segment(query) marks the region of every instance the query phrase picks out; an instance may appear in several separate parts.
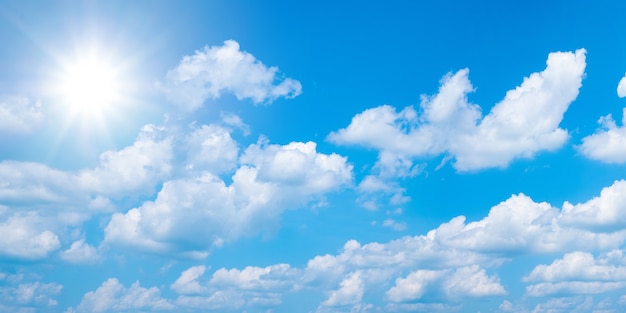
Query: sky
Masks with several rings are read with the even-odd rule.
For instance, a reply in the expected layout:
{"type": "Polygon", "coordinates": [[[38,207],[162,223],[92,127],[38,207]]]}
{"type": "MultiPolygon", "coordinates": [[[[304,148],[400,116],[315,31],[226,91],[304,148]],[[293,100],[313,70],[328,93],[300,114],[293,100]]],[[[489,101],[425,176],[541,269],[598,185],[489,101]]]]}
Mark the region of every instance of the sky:
{"type": "Polygon", "coordinates": [[[21,312],[620,312],[626,303],[626,43],[625,2],[612,0],[594,4],[575,1],[298,1],[0,1],[0,312],[21,312]]]}

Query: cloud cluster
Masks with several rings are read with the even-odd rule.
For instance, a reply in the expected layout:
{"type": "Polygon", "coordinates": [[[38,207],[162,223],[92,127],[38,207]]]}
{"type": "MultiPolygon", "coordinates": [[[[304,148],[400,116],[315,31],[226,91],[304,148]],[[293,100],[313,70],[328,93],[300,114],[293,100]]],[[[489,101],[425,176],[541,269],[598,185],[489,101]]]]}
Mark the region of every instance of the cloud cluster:
{"type": "Polygon", "coordinates": [[[234,94],[239,100],[250,99],[256,104],[263,103],[270,103],[279,97],[292,98],[298,96],[303,90],[300,82],[291,78],[281,78],[278,74],[278,68],[266,66],[249,53],[241,50],[239,44],[233,40],[226,40],[222,46],[205,47],[192,55],[184,57],[176,68],[168,72],[163,86],[167,97],[173,102],[186,110],[190,111],[198,108],[208,99],[216,99],[226,92],[234,94]]]}
{"type": "Polygon", "coordinates": [[[380,150],[378,165],[383,172],[406,174],[411,167],[411,160],[416,158],[431,157],[443,154],[450,155],[454,160],[453,166],[459,171],[470,171],[495,167],[506,167],[516,158],[530,158],[542,151],[553,151],[562,146],[568,138],[567,130],[558,128],[564,113],[579,93],[586,65],[584,48],[573,52],[558,52],[549,54],[546,69],[541,72],[534,73],[525,79],[521,85],[507,92],[505,98],[494,106],[486,116],[482,116],[480,106],[468,102],[467,95],[474,90],[468,78],[469,71],[465,69],[444,76],[437,94],[431,97],[423,96],[419,111],[409,106],[398,112],[395,108],[385,105],[367,110],[354,116],[349,126],[332,133],[327,137],[331,142],[347,145],[359,145],[380,150]]]}
{"type": "MultiPolygon", "coordinates": [[[[233,175],[230,185],[217,175],[207,171],[198,172],[192,176],[166,181],[154,201],[149,201],[123,214],[115,213],[105,230],[105,242],[137,247],[160,253],[178,251],[191,257],[205,257],[211,247],[249,235],[254,235],[261,231],[272,232],[282,211],[303,206],[326,193],[348,185],[352,180],[352,167],[347,163],[347,159],[336,154],[325,154],[317,152],[315,142],[293,142],[286,145],[276,145],[261,141],[248,147],[238,160],[239,164],[233,175]]],[[[202,136],[213,143],[224,135],[220,129],[212,128],[218,133],[206,133],[211,127],[203,128],[202,136]]]]}
{"type": "MultiPolygon", "coordinates": [[[[527,284],[526,294],[532,298],[599,293],[626,288],[623,282],[626,275],[626,257],[620,248],[626,240],[626,221],[617,217],[626,215],[626,181],[617,181],[602,190],[598,196],[578,204],[564,203],[560,209],[544,202],[536,202],[523,194],[515,195],[491,208],[487,216],[477,221],[466,223],[464,217],[458,216],[423,235],[407,236],[384,243],[374,242],[362,244],[354,240],[347,241],[339,253],[314,256],[301,268],[285,264],[276,264],[263,267],[249,266],[242,269],[232,268],[219,268],[209,275],[207,265],[192,266],[184,271],[169,287],[177,296],[169,300],[158,300],[175,306],[174,310],[199,311],[203,310],[237,311],[276,307],[282,303],[282,298],[286,293],[317,292],[323,295],[316,312],[419,311],[454,311],[472,299],[504,296],[509,292],[495,271],[514,256],[564,253],[564,257],[549,264],[540,264],[527,274],[518,278],[527,284]],[[608,251],[596,257],[584,251],[608,251]]],[[[257,145],[246,150],[265,161],[253,164],[270,166],[278,153],[292,148],[302,152],[303,144],[281,146],[257,145]]],[[[521,305],[506,301],[499,307],[502,312],[531,312],[521,305]]],[[[537,304],[536,312],[555,306],[556,302],[537,304]]],[[[269,175],[265,178],[280,181],[281,175],[269,175]]],[[[154,236],[149,238],[162,240],[167,237],[154,236]]],[[[600,305],[591,303],[585,307],[596,307],[600,305]]],[[[311,159],[317,153],[310,149],[311,159]]],[[[290,176],[287,181],[294,182],[290,176]]]]}

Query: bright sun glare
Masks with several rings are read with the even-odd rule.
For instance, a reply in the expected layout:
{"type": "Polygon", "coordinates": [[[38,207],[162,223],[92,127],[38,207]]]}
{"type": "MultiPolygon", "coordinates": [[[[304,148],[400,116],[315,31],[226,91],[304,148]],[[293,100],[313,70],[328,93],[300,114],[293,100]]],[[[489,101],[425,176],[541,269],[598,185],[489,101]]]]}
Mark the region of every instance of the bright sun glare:
{"type": "Polygon", "coordinates": [[[57,89],[61,98],[61,101],[73,118],[79,118],[83,120],[100,119],[104,119],[105,115],[114,111],[113,108],[121,99],[121,86],[116,68],[114,65],[104,58],[94,54],[69,60],[63,66],[63,72],[59,78],[57,89]]]}

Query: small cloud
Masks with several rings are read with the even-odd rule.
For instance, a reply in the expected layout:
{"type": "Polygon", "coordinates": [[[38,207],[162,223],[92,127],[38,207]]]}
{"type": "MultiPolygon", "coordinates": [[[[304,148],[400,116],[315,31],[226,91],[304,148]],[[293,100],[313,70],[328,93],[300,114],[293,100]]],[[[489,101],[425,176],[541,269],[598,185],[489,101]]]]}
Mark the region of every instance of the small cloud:
{"type": "Polygon", "coordinates": [[[298,96],[303,90],[300,82],[291,78],[279,78],[277,66],[268,67],[251,54],[240,50],[239,44],[233,40],[226,40],[222,46],[207,46],[191,55],[183,57],[179,65],[167,73],[165,82],[162,87],[168,99],[188,111],[192,111],[198,108],[208,99],[217,99],[224,93],[233,93],[239,100],[250,99],[254,104],[271,103],[276,99],[282,97],[289,99],[298,96]]]}
{"type": "Polygon", "coordinates": [[[398,222],[392,219],[386,219],[383,223],[382,225],[385,227],[388,227],[394,230],[398,231],[402,231],[406,230],[407,226],[406,223],[402,222],[398,222]]]}
{"type": "Polygon", "coordinates": [[[626,97],[626,75],[623,77],[622,77],[618,84],[617,91],[618,97],[622,98],[626,97]]]}

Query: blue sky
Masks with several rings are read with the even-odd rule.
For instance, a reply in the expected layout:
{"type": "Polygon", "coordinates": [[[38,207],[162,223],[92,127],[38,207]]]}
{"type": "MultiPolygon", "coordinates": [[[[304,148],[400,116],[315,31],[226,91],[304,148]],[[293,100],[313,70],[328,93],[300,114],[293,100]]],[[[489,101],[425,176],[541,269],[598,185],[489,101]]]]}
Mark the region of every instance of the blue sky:
{"type": "Polygon", "coordinates": [[[594,5],[568,1],[457,1],[355,2],[224,1],[42,2],[0,1],[0,219],[0,311],[15,312],[617,312],[626,304],[626,121],[626,45],[625,4],[617,1],[594,5]]]}

